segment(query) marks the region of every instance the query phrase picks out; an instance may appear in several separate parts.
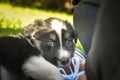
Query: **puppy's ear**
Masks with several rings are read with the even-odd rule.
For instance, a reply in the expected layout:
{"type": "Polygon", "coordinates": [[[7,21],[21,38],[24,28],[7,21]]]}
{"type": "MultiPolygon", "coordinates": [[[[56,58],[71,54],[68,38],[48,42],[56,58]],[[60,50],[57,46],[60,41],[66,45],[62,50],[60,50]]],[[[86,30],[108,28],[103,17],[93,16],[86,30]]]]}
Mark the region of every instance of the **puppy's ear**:
{"type": "Polygon", "coordinates": [[[29,25],[24,27],[24,32],[23,33],[26,38],[31,38],[32,37],[34,32],[34,28],[32,26],[34,25],[30,24],[29,25]]]}
{"type": "Polygon", "coordinates": [[[78,34],[76,29],[75,31],[74,29],[73,33],[73,37],[76,44],[77,42],[78,34]]]}
{"type": "Polygon", "coordinates": [[[37,30],[39,30],[43,24],[43,21],[39,19],[38,19],[36,20],[35,20],[33,24],[29,24],[29,25],[24,27],[24,32],[23,33],[26,38],[31,38],[37,30]]]}
{"type": "Polygon", "coordinates": [[[65,21],[66,25],[67,28],[70,33],[71,33],[75,43],[77,43],[77,36],[78,38],[77,30],[73,29],[72,25],[67,21],[65,21]]]}

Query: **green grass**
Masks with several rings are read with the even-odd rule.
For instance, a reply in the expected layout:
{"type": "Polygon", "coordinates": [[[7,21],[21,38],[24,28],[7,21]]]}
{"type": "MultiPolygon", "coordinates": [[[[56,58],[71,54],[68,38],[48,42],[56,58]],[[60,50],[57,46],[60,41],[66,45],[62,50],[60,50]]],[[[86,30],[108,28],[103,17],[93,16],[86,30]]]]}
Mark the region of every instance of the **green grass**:
{"type": "Polygon", "coordinates": [[[59,13],[61,12],[53,11],[55,12],[48,10],[50,11],[39,9],[40,10],[36,9],[32,9],[27,7],[20,7],[12,6],[8,4],[0,4],[0,19],[3,18],[7,19],[13,22],[20,21],[22,25],[21,26],[23,27],[32,22],[36,19],[45,19],[49,17],[56,17],[64,20],[68,20],[71,24],[73,22],[72,19],[72,15],[67,14],[63,12],[59,13]]]}
{"type": "MultiPolygon", "coordinates": [[[[36,9],[32,9],[27,7],[19,7],[13,6],[9,4],[4,4],[0,3],[0,27],[1,31],[3,29],[12,28],[13,30],[20,29],[27,25],[31,23],[36,19],[45,19],[51,17],[55,17],[65,20],[69,21],[72,25],[73,24],[72,21],[73,23],[72,19],[72,15],[67,14],[63,12],[59,13],[61,12],[53,11],[55,12],[48,10],[50,11],[39,9],[40,10],[36,9]]],[[[4,32],[5,32],[5,36],[7,32],[9,36],[9,32],[7,31],[6,33],[5,31],[3,32],[1,33],[0,31],[0,35],[4,34],[4,32]]],[[[10,33],[12,33],[11,31],[10,33]]]]}
{"type": "MultiPolygon", "coordinates": [[[[65,20],[66,20],[72,24],[73,26],[73,18],[72,14],[68,14],[63,12],[51,11],[49,9],[49,11],[41,9],[37,10],[39,9],[32,9],[27,7],[23,7],[13,6],[9,4],[4,4],[0,3],[0,36],[5,35],[14,35],[19,33],[22,32],[23,27],[31,23],[36,19],[45,19],[50,17],[54,17],[59,18],[65,20]]],[[[81,47],[80,43],[79,41],[76,45],[79,49],[83,50],[82,45],[81,47]]]]}

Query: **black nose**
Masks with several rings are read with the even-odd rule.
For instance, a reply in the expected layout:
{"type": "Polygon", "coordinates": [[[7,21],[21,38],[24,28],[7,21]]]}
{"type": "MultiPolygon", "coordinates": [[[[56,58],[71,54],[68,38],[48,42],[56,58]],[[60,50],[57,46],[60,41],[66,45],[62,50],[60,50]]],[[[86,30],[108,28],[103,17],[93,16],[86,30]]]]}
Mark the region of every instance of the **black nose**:
{"type": "Polygon", "coordinates": [[[67,57],[62,57],[61,60],[60,60],[63,65],[64,65],[68,64],[69,60],[69,58],[67,57]]]}

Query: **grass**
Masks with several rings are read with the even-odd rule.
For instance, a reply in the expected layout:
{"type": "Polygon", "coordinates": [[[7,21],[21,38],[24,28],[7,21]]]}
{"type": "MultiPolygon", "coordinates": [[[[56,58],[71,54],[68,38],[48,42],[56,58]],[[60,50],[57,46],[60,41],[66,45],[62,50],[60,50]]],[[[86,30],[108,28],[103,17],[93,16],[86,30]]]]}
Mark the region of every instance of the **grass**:
{"type": "MultiPolygon", "coordinates": [[[[28,7],[23,7],[13,6],[9,4],[6,4],[0,3],[0,36],[5,35],[14,35],[19,33],[22,32],[23,27],[31,23],[36,19],[45,19],[50,17],[54,17],[59,18],[65,20],[66,20],[72,24],[73,26],[73,18],[72,14],[68,14],[63,12],[51,11],[49,9],[49,11],[41,9],[37,10],[39,9],[32,9],[28,7]]],[[[79,49],[83,50],[82,46],[81,45],[79,41],[76,45],[79,49]]]]}
{"type": "MultiPolygon", "coordinates": [[[[70,22],[72,25],[73,20],[72,22],[72,15],[67,14],[63,12],[59,13],[61,12],[53,11],[55,12],[48,10],[50,11],[39,9],[40,10],[36,9],[32,9],[27,7],[21,7],[13,6],[9,4],[4,4],[0,3],[0,27],[1,31],[3,29],[11,28],[15,30],[18,29],[20,29],[27,25],[31,23],[36,19],[45,19],[51,17],[56,17],[61,19],[66,20],[70,22]]],[[[4,36],[4,32],[1,33],[0,31],[0,35],[1,35],[3,34],[4,36]]]]}

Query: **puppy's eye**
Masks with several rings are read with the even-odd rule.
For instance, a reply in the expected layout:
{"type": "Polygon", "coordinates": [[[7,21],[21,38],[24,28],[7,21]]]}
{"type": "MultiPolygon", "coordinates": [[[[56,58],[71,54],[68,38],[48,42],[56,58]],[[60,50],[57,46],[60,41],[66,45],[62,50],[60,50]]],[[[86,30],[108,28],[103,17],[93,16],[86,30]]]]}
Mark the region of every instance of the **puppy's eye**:
{"type": "Polygon", "coordinates": [[[54,47],[55,46],[55,42],[53,41],[49,41],[48,44],[49,46],[54,47]]]}
{"type": "Polygon", "coordinates": [[[71,44],[72,40],[72,38],[68,38],[66,41],[67,44],[71,44]]]}

